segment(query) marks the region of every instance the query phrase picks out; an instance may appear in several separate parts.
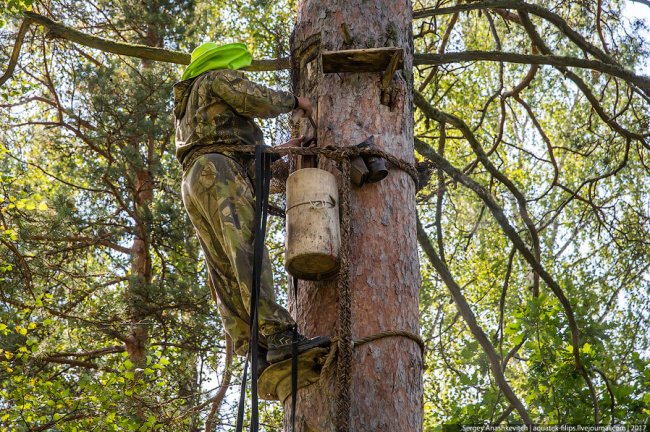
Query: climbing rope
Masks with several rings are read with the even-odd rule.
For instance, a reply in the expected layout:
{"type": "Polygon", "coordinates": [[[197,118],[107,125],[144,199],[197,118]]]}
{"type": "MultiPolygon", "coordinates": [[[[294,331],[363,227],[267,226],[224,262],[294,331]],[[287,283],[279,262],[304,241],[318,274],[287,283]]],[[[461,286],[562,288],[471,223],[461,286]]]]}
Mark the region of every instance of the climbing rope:
{"type": "MultiPolygon", "coordinates": [[[[302,148],[267,148],[265,152],[279,155],[322,156],[337,162],[343,179],[340,186],[340,195],[341,217],[340,226],[341,232],[340,265],[338,277],[338,291],[339,301],[337,331],[337,337],[332,338],[331,348],[323,366],[323,370],[328,370],[336,359],[337,363],[337,377],[336,428],[337,432],[348,432],[350,428],[350,393],[352,373],[353,348],[384,338],[395,337],[407,338],[417,343],[424,359],[425,345],[419,336],[407,331],[385,331],[353,341],[351,312],[352,308],[352,297],[349,284],[350,270],[350,223],[351,219],[350,198],[350,160],[355,157],[364,155],[381,157],[388,161],[392,166],[406,172],[418,185],[418,173],[413,164],[376,148],[349,146],[343,147],[325,146],[302,148]]],[[[200,153],[191,154],[182,162],[185,172],[201,154],[214,152],[228,155],[230,153],[253,153],[256,146],[215,144],[202,147],[200,153]]]]}
{"type": "Polygon", "coordinates": [[[352,299],[349,283],[349,246],[351,213],[350,204],[350,160],[346,159],[339,161],[343,179],[340,189],[341,220],[340,224],[341,234],[340,265],[338,277],[338,293],[339,297],[338,318],[338,341],[337,346],[339,353],[337,367],[337,385],[338,395],[337,400],[336,429],[340,432],[349,430],[352,357],[353,346],[352,341],[352,323],[351,319],[352,299]]]}
{"type": "MultiPolygon", "coordinates": [[[[354,146],[341,147],[333,146],[326,146],[322,147],[317,147],[299,148],[295,147],[285,148],[268,148],[266,153],[275,154],[282,156],[289,155],[312,156],[317,156],[321,155],[329,159],[335,160],[340,163],[351,158],[364,155],[381,157],[391,163],[394,167],[406,172],[412,178],[416,185],[418,184],[418,172],[414,165],[389,153],[373,147],[365,147],[361,148],[354,146]]],[[[192,165],[194,161],[203,154],[212,153],[220,153],[228,155],[230,153],[254,153],[256,147],[252,145],[231,145],[213,144],[199,147],[200,152],[196,151],[187,156],[182,163],[184,172],[192,165]]]]}

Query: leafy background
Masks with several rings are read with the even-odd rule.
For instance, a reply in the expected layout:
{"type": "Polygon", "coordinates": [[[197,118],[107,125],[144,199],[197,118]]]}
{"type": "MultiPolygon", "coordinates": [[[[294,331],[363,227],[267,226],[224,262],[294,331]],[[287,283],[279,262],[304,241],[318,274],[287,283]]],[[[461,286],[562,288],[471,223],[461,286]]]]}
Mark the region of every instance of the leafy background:
{"type": "MultiPolygon", "coordinates": [[[[181,74],[181,67],[118,56],[44,36],[42,28],[30,27],[15,74],[0,90],[0,347],[0,425],[3,430],[39,431],[205,430],[208,419],[213,430],[232,430],[241,360],[234,359],[230,391],[215,415],[211,403],[225,374],[227,343],[205,279],[205,267],[179,195],[180,170],[174,158],[171,87],[181,74]],[[138,356],[137,342],[143,334],[147,343],[138,356]]],[[[589,70],[574,70],[624,132],[611,129],[596,113],[583,92],[555,68],[543,65],[520,93],[508,96],[532,67],[492,61],[419,67],[414,74],[414,86],[427,104],[462,120],[488,154],[491,162],[525,197],[531,232],[512,191],[476,160],[476,153],[458,128],[438,122],[419,105],[415,113],[416,157],[425,164],[434,150],[490,192],[530,249],[538,244],[539,260],[569,299],[581,334],[579,353],[593,385],[602,423],[646,423],[650,422],[649,277],[650,179],[648,172],[649,97],[622,80],[589,70]],[[646,139],[631,139],[624,131],[644,135],[646,139]]],[[[443,173],[429,168],[418,196],[419,219],[427,236],[499,356],[505,376],[534,421],[548,423],[592,423],[595,409],[589,385],[576,368],[565,309],[513,246],[477,194],[443,173]]],[[[4,1],[0,13],[1,64],[7,64],[24,9],[32,9],[84,32],[124,42],[141,43],[187,52],[204,41],[244,41],[258,58],[287,57],[296,7],[295,1],[230,1],[98,0],[85,2],[57,1],[4,1]]],[[[427,347],[425,379],[425,430],[436,430],[446,423],[519,421],[491,372],[488,356],[473,335],[426,251],[422,251],[421,327],[427,347]]],[[[415,52],[486,50],[531,53],[531,39],[512,16],[485,10],[414,20],[415,52]]],[[[647,24],[624,11],[625,1],[538,1],[629,70],[640,70],[648,58],[647,24]]],[[[581,57],[586,54],[549,22],[533,16],[534,25],[554,54],[581,57]]],[[[282,271],[283,220],[272,218],[270,239],[278,286],[287,284],[282,271]]],[[[281,143],[290,136],[287,117],[263,123],[268,143],[281,143]]],[[[280,405],[268,403],[262,407],[263,431],[282,430],[280,405]]],[[[291,89],[287,72],[266,72],[251,77],[274,88],[291,89]]],[[[415,10],[450,3],[414,2],[415,10]]]]}

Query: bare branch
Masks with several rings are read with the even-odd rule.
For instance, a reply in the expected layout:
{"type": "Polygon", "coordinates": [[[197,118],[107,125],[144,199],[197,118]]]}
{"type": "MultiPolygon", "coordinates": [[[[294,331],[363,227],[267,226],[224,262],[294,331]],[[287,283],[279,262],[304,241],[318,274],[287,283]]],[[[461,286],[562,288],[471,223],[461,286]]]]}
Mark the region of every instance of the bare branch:
{"type": "Polygon", "coordinates": [[[9,61],[7,69],[0,79],[0,87],[12,76],[16,66],[22,46],[26,32],[31,24],[31,18],[25,18],[22,23],[18,33],[14,47],[11,55],[9,61]]]}
{"type": "Polygon", "coordinates": [[[544,19],[553,24],[573,42],[582,49],[593,55],[605,63],[618,64],[613,58],[588,41],[571,27],[561,16],[539,5],[526,3],[518,0],[488,0],[478,2],[464,3],[446,8],[430,8],[414,11],[413,18],[414,19],[437,15],[454,13],[460,11],[467,11],[481,9],[492,9],[499,8],[514,9],[531,13],[544,19]]]}
{"type": "Polygon", "coordinates": [[[53,20],[47,17],[34,12],[25,12],[26,17],[32,21],[45,27],[48,31],[47,36],[66,40],[103,51],[118,54],[144,59],[180,64],[190,64],[190,55],[182,52],[157,48],[139,44],[120,43],[107,39],[87,34],[53,20]]]}
{"type": "Polygon", "coordinates": [[[119,353],[125,351],[125,346],[112,346],[91,351],[81,352],[73,352],[51,353],[48,356],[48,358],[68,357],[96,357],[101,356],[106,354],[119,353]]]}
{"type": "Polygon", "coordinates": [[[212,401],[211,409],[206,419],[205,428],[205,432],[211,432],[213,420],[221,405],[228,389],[230,385],[230,381],[232,376],[232,369],[233,345],[230,336],[226,335],[226,348],[225,369],[221,384],[218,392],[211,401],[212,401]]]}
{"type": "MultiPolygon", "coordinates": [[[[438,48],[438,53],[440,54],[444,53],[445,50],[454,27],[457,21],[459,13],[453,14],[448,23],[444,34],[438,48]]],[[[438,70],[438,66],[434,66],[428,75],[423,81],[418,90],[419,91],[423,91],[431,80],[434,77],[438,70]]]]}
{"type": "MultiPolygon", "coordinates": [[[[628,138],[639,140],[645,145],[645,138],[648,134],[643,135],[630,131],[623,127],[610,116],[606,113],[598,100],[586,83],[577,75],[563,66],[559,65],[554,65],[558,70],[575,83],[589,101],[596,112],[599,116],[611,129],[628,138]]],[[[524,27],[529,35],[532,41],[544,55],[544,57],[553,55],[551,51],[539,34],[536,30],[532,22],[527,14],[523,12],[518,12],[524,27]]],[[[645,91],[650,92],[646,87],[645,91]]]]}
{"type": "Polygon", "coordinates": [[[607,63],[597,60],[583,59],[567,56],[543,55],[525,54],[513,53],[498,51],[466,51],[462,52],[450,52],[439,54],[414,54],[414,65],[437,64],[441,64],[474,61],[486,61],[505,62],[523,64],[551,65],[558,67],[574,67],[595,70],[614,76],[621,78],[640,87],[646,92],[650,92],[650,78],[642,75],[638,75],[618,65],[607,63]]]}

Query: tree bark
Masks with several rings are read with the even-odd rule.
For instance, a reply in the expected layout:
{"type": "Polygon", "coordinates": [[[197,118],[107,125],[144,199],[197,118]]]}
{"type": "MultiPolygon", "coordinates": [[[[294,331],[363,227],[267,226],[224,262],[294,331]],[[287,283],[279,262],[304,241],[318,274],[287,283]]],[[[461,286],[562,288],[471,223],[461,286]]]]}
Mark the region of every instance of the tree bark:
{"type": "MultiPolygon", "coordinates": [[[[407,0],[366,2],[341,0],[325,2],[307,0],[299,3],[297,24],[292,40],[295,93],[311,98],[318,127],[318,145],[348,146],[358,144],[372,134],[379,148],[413,163],[411,3],[407,0]],[[376,48],[394,46],[404,48],[403,69],[395,74],[382,100],[382,73],[342,73],[323,74],[318,52],[346,49],[376,48]]],[[[420,285],[416,230],[415,185],[407,173],[393,169],[384,181],[351,189],[350,275],[352,336],[354,340],[384,331],[406,331],[419,334],[418,302],[420,285]]],[[[416,342],[403,337],[389,337],[356,347],[352,356],[349,431],[421,431],[423,418],[422,357],[416,342]]],[[[290,302],[302,332],[309,336],[320,335],[337,336],[337,281],[300,282],[297,301],[290,302]]],[[[320,382],[298,391],[296,431],[324,431],[346,430],[336,426],[338,392],[336,363],[323,373],[320,382]]],[[[291,406],[290,399],[285,402],[285,418],[289,424],[291,406]]],[[[337,172],[332,163],[321,160],[320,166],[337,172]]],[[[309,123],[304,121],[303,133],[311,134],[309,123]]]]}

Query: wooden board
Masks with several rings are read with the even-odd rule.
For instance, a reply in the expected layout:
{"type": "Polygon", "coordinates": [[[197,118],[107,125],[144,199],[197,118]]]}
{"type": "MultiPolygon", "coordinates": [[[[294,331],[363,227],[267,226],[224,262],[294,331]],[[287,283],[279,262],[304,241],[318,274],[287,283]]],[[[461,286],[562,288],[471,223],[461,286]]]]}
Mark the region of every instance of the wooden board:
{"type": "MultiPolygon", "coordinates": [[[[325,51],[321,52],[323,73],[354,72],[381,72],[385,71],[389,64],[391,59],[395,53],[399,52],[403,54],[403,49],[395,47],[385,47],[381,48],[357,49],[352,50],[330,51],[325,51]]],[[[403,65],[403,55],[401,54],[397,69],[401,69],[403,65]]]]}

